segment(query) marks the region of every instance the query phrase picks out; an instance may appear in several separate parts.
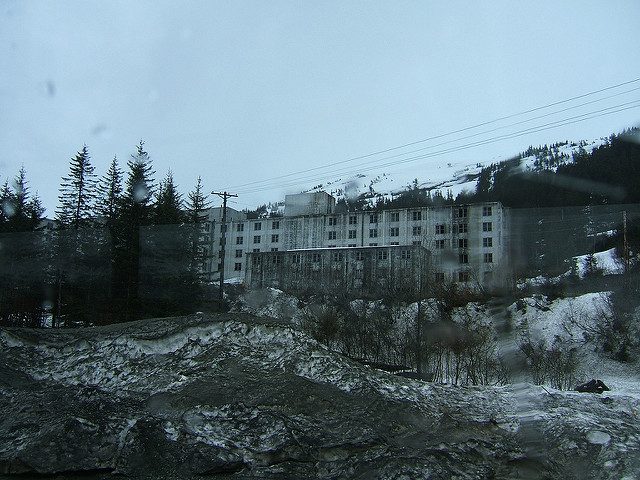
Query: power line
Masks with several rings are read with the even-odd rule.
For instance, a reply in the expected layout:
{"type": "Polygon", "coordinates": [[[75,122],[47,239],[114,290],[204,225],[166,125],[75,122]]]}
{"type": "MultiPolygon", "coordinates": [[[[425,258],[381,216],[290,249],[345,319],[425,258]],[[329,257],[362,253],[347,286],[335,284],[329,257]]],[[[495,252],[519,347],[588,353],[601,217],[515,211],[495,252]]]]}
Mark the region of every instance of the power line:
{"type": "MultiPolygon", "coordinates": [[[[390,163],[375,165],[377,167],[384,167],[396,165],[455,152],[478,146],[482,146],[502,140],[506,140],[517,137],[575,123],[622,111],[629,108],[625,108],[612,112],[601,113],[609,110],[636,103],[639,99],[598,110],[540,125],[504,135],[498,136],[443,150],[413,157],[406,158],[390,163]],[[590,118],[585,118],[581,120],[571,121],[589,115],[594,115],[590,118]],[[601,116],[593,114],[602,113],[601,116]]],[[[262,191],[272,188],[281,187],[296,186],[302,181],[314,181],[326,178],[327,173],[320,176],[316,175],[286,181],[295,183],[274,184],[261,187],[256,186],[254,189],[243,190],[243,193],[250,193],[262,191]]],[[[337,175],[345,173],[351,168],[368,166],[379,161],[400,157],[414,152],[406,152],[405,154],[395,155],[353,165],[332,171],[330,175],[337,175]]],[[[452,142],[444,142],[427,148],[433,148],[447,144],[452,142]]]]}
{"type": "MultiPolygon", "coordinates": [[[[632,101],[579,115],[566,118],[503,135],[496,136],[481,140],[421,155],[404,158],[393,162],[374,165],[378,168],[413,162],[424,159],[468,149],[522,136],[589,120],[631,109],[640,107],[640,99],[632,101]]],[[[328,174],[317,175],[288,180],[283,183],[268,184],[240,190],[244,194],[266,191],[275,188],[282,188],[299,185],[302,181],[314,181],[324,179],[328,174]]],[[[354,174],[359,172],[348,169],[368,166],[373,163],[388,159],[387,157],[334,170],[330,175],[354,174]]],[[[433,145],[432,149],[440,145],[433,145]]],[[[411,153],[407,151],[404,155],[411,153]]],[[[391,156],[395,158],[399,156],[391,156]]]]}
{"type": "Polygon", "coordinates": [[[318,170],[366,158],[411,146],[463,132],[526,114],[531,113],[593,95],[617,88],[640,81],[640,78],[631,80],[576,96],[505,116],[441,134],[401,145],[381,150],[367,154],[334,162],[321,166],[277,176],[266,179],[262,181],[255,181],[233,186],[236,189],[247,186],[287,177],[318,170]]]}

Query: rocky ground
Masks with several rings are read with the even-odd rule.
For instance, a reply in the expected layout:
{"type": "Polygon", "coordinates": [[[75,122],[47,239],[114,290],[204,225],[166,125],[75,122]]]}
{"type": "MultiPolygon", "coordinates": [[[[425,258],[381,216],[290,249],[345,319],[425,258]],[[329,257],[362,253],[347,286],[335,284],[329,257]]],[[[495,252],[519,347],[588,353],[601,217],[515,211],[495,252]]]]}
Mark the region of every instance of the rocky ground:
{"type": "Polygon", "coordinates": [[[203,477],[281,479],[319,478],[394,479],[474,479],[493,478],[640,479],[640,402],[637,397],[609,391],[602,395],[552,391],[526,384],[503,387],[454,387],[417,382],[367,368],[331,352],[290,325],[245,314],[224,314],[142,321],[106,327],[60,331],[5,329],[0,332],[0,472],[6,478],[199,478],[203,477]]]}

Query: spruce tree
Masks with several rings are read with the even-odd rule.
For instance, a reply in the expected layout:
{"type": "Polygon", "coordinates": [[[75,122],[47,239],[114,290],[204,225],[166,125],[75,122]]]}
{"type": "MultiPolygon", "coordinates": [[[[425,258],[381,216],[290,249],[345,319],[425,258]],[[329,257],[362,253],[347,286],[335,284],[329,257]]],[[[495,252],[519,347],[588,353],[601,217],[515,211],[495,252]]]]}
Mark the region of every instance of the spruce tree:
{"type": "Polygon", "coordinates": [[[152,201],[154,190],[154,181],[153,176],[155,173],[152,168],[152,164],[149,155],[144,149],[144,142],[140,141],[136,148],[136,154],[132,155],[127,164],[129,169],[122,205],[123,215],[127,220],[131,222],[131,226],[136,228],[151,222],[153,209],[152,201]]]}
{"type": "Polygon", "coordinates": [[[8,189],[3,189],[3,193],[6,197],[4,210],[8,213],[7,230],[11,232],[21,232],[33,230],[30,222],[29,201],[29,189],[24,166],[23,165],[14,180],[14,191],[12,192],[8,189]]]}
{"type": "Polygon", "coordinates": [[[154,224],[160,225],[169,224],[179,224],[183,222],[184,216],[182,209],[182,196],[178,191],[173,179],[172,173],[170,170],[165,179],[160,185],[156,195],[156,200],[154,210],[154,224]]]}
{"type": "Polygon", "coordinates": [[[186,221],[193,226],[191,230],[191,236],[189,240],[191,247],[191,262],[189,268],[193,275],[200,276],[204,270],[204,266],[207,256],[207,245],[202,236],[202,232],[200,224],[208,220],[208,216],[207,211],[209,207],[209,203],[206,196],[203,191],[203,187],[201,177],[198,177],[195,189],[188,194],[187,219],[186,221]]]}
{"type": "Polygon", "coordinates": [[[123,196],[122,177],[123,174],[117,163],[117,158],[114,157],[108,170],[104,176],[99,180],[97,188],[97,203],[96,205],[97,213],[105,220],[107,227],[112,228],[119,217],[122,205],[123,196]]]}
{"type": "Polygon", "coordinates": [[[207,220],[208,216],[206,213],[209,207],[209,203],[206,196],[203,192],[203,189],[201,177],[199,176],[194,190],[188,194],[187,217],[187,223],[200,223],[207,220]]]}
{"type": "Polygon", "coordinates": [[[0,232],[5,232],[9,230],[9,219],[13,216],[15,208],[14,207],[13,193],[9,186],[8,180],[6,180],[0,192],[0,232]]]}
{"type": "Polygon", "coordinates": [[[152,199],[154,187],[153,171],[150,157],[144,149],[144,142],[140,141],[136,148],[136,152],[127,163],[129,170],[121,205],[121,210],[116,229],[118,242],[115,261],[115,274],[114,295],[123,299],[123,319],[130,320],[139,317],[140,309],[138,295],[139,289],[140,227],[151,223],[153,211],[152,199]]]}
{"type": "Polygon", "coordinates": [[[27,213],[28,223],[31,230],[36,230],[41,222],[44,218],[45,209],[42,204],[42,203],[37,193],[30,199],[27,204],[27,213]]]}
{"type": "Polygon", "coordinates": [[[96,176],[94,172],[94,167],[91,163],[87,145],[83,147],[70,162],[70,172],[68,177],[62,177],[59,199],[60,204],[56,214],[56,219],[61,227],[70,227],[76,229],[89,226],[94,215],[94,204],[96,197],[96,176]]]}

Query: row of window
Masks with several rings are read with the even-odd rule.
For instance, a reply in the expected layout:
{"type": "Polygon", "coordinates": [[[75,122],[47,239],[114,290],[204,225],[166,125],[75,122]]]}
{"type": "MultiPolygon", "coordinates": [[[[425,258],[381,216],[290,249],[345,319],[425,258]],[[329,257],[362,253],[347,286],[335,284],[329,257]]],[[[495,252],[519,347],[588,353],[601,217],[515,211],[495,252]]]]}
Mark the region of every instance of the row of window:
{"type": "MultiPolygon", "coordinates": [[[[455,218],[467,218],[468,214],[468,207],[459,207],[454,213],[455,218]]],[[[410,211],[411,221],[422,221],[422,211],[410,211]]],[[[390,212],[388,216],[390,222],[400,222],[400,212],[390,212]]],[[[482,216],[492,216],[492,206],[484,206],[482,212],[482,216]]],[[[379,223],[379,216],[376,212],[369,215],[369,223],[379,223]]],[[[334,226],[338,225],[338,217],[328,217],[328,226],[334,226]]],[[[436,225],[436,234],[445,234],[445,224],[436,225]]],[[[357,225],[357,215],[350,215],[348,219],[349,225],[357,225]]],[[[280,229],[280,220],[271,221],[271,226],[272,230],[276,230],[280,229]]],[[[256,231],[262,230],[262,222],[254,222],[252,228],[256,231]]],[[[236,232],[243,232],[245,224],[239,222],[236,226],[236,232]]],[[[227,226],[221,226],[221,231],[225,231],[227,226]]]]}
{"type": "MultiPolygon", "coordinates": [[[[453,225],[454,233],[468,233],[468,224],[464,223],[453,225]]],[[[390,227],[389,234],[390,237],[397,237],[400,235],[400,231],[399,227],[390,227]]],[[[412,226],[412,236],[418,236],[422,235],[422,226],[412,226]]],[[[484,232],[492,232],[492,222],[483,222],[482,228],[484,232]]],[[[445,234],[446,230],[446,225],[436,225],[436,235],[445,234]]],[[[378,238],[378,229],[369,229],[369,238],[378,238]]],[[[328,231],[328,240],[337,240],[337,231],[328,231]]],[[[357,237],[357,230],[348,230],[348,239],[354,239],[357,237]]],[[[271,234],[271,242],[276,244],[279,240],[279,234],[271,234]]],[[[243,237],[238,236],[236,239],[236,245],[240,245],[244,243],[243,237]]],[[[255,235],[253,243],[261,243],[261,235],[255,235]]],[[[237,231],[243,231],[239,227],[237,231]]],[[[238,227],[244,226],[239,223],[238,227]]],[[[272,222],[275,224],[280,222],[272,222]]],[[[492,246],[490,245],[482,245],[485,246],[492,246]]]]}
{"type": "MultiPolygon", "coordinates": [[[[483,254],[483,263],[493,263],[493,253],[489,252],[483,254]]],[[[462,264],[468,264],[469,262],[469,257],[467,253],[460,253],[459,256],[459,263],[462,264]]]]}
{"type": "MultiPolygon", "coordinates": [[[[272,221],[272,225],[271,226],[272,230],[276,230],[280,229],[280,221],[272,221]]],[[[258,231],[262,230],[262,222],[255,222],[253,225],[255,231],[258,231]]],[[[239,232],[243,232],[245,224],[243,223],[238,223],[236,226],[236,231],[239,232]]],[[[221,226],[221,232],[222,230],[222,224],[221,226]]]]}
{"type": "MultiPolygon", "coordinates": [[[[271,242],[274,243],[278,243],[279,241],[279,234],[272,234],[271,237],[271,242]]],[[[261,236],[259,235],[255,235],[253,239],[253,244],[261,243],[261,236]]],[[[240,245],[244,244],[244,238],[242,237],[236,237],[236,245],[240,245]]]]}
{"type": "MultiPolygon", "coordinates": [[[[454,211],[454,216],[457,218],[468,218],[468,207],[460,207],[454,211]]],[[[412,221],[422,221],[422,211],[411,211],[409,213],[412,221]]],[[[400,212],[390,212],[388,215],[388,221],[393,222],[400,222],[400,212]]],[[[482,216],[492,216],[492,206],[484,206],[482,212],[482,216]]],[[[379,215],[376,213],[369,214],[369,223],[378,223],[379,219],[379,215]]],[[[357,215],[350,215],[348,221],[351,226],[357,224],[357,215]]],[[[328,226],[337,225],[337,217],[328,217],[328,226]]]]}

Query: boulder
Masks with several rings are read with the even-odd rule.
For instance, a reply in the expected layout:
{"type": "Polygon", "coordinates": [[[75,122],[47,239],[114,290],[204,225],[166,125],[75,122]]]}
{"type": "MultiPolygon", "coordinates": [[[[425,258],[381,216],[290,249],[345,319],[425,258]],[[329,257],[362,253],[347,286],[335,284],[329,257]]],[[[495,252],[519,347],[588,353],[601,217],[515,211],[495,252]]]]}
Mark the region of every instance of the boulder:
{"type": "Polygon", "coordinates": [[[593,379],[581,385],[576,386],[575,390],[582,393],[597,393],[601,394],[604,391],[609,391],[610,389],[600,380],[593,379]]]}

